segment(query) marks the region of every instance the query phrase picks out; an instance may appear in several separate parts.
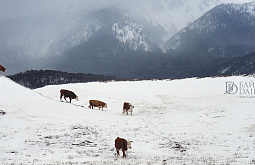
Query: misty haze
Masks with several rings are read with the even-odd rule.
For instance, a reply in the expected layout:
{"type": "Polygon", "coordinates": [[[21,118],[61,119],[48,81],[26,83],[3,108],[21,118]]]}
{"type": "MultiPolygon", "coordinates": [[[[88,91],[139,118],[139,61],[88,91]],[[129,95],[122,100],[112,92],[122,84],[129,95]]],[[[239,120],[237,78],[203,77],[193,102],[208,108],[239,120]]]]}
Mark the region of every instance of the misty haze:
{"type": "MultiPolygon", "coordinates": [[[[192,1],[188,0],[141,0],[136,1],[122,0],[99,0],[95,1],[85,0],[69,1],[53,0],[10,0],[12,1],[0,0],[0,61],[2,65],[6,66],[7,70],[5,74],[8,75],[32,69],[51,69],[77,73],[77,72],[110,75],[119,77],[136,78],[170,78],[188,76],[200,76],[209,75],[209,73],[194,74],[197,70],[192,62],[191,66],[194,72],[190,73],[186,73],[184,68],[179,68],[180,62],[183,66],[188,60],[182,51],[178,52],[169,50],[165,44],[181,30],[188,26],[207,12],[218,5],[224,3],[241,3],[250,2],[247,0],[239,1],[223,0],[196,0],[192,1]],[[178,59],[172,58],[179,55],[178,59]]],[[[201,59],[201,63],[207,63],[208,60],[201,59]]],[[[248,55],[251,51],[246,51],[248,55]]],[[[205,56],[201,51],[201,56],[205,56]]],[[[243,51],[240,55],[244,55],[243,51]]]]}

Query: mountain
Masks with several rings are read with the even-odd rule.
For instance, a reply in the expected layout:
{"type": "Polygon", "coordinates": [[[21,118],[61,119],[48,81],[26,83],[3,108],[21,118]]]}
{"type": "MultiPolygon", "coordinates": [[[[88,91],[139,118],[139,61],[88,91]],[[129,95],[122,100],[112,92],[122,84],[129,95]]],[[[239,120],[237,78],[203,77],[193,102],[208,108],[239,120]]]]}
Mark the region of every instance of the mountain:
{"type": "MultiPolygon", "coordinates": [[[[76,48],[80,49],[84,45],[89,45],[90,50],[94,49],[96,50],[85,52],[85,59],[95,54],[88,54],[93,53],[98,54],[98,49],[101,49],[102,44],[109,38],[109,51],[102,49],[101,56],[109,57],[109,53],[114,54],[119,51],[122,54],[141,54],[139,52],[150,52],[162,47],[167,40],[180,30],[198,18],[203,14],[218,4],[227,2],[230,0],[196,0],[192,1],[186,0],[161,0],[157,1],[153,0],[138,0],[134,3],[128,0],[101,0],[97,1],[81,0],[73,1],[69,0],[64,2],[59,0],[53,1],[49,0],[41,1],[43,0],[34,1],[25,0],[13,3],[10,1],[0,1],[0,55],[1,63],[8,68],[7,72],[10,74],[32,69],[56,69],[61,68],[62,62],[57,61],[66,57],[68,51],[72,52],[76,48]],[[132,52],[121,52],[124,49],[132,52]],[[96,35],[99,40],[96,41],[96,35]],[[101,41],[99,45],[98,41],[101,41]]],[[[73,60],[73,64],[68,68],[79,65],[80,61],[73,60]]],[[[233,0],[231,2],[244,2],[248,0],[233,0]]],[[[82,69],[80,65],[82,72],[86,72],[86,68],[82,69]]],[[[92,59],[96,59],[99,57],[92,57],[92,59]]],[[[95,63],[93,60],[89,63],[95,63]]],[[[82,58],[75,58],[80,60],[82,58]]],[[[93,68],[88,69],[93,70],[93,68]]]]}
{"type": "Polygon", "coordinates": [[[50,61],[54,61],[55,69],[74,72],[97,73],[117,76],[120,77],[130,77],[130,75],[126,76],[127,73],[134,69],[136,62],[137,56],[141,55],[148,54],[155,51],[160,51],[156,43],[148,36],[143,32],[143,27],[137,23],[131,20],[119,11],[112,8],[101,10],[94,14],[90,19],[91,22],[97,22],[97,25],[100,25],[97,31],[92,32],[90,36],[87,40],[80,43],[68,49],[62,53],[60,58],[56,61],[54,56],[50,61]]]}
{"type": "Polygon", "coordinates": [[[172,50],[183,52],[187,54],[194,55],[201,53],[214,56],[229,57],[235,57],[247,54],[255,51],[255,32],[254,34],[255,26],[255,1],[250,3],[240,4],[223,4],[216,7],[211,10],[205,14],[200,18],[190,25],[179,32],[174,36],[165,44],[163,48],[165,52],[172,50]]]}
{"type": "Polygon", "coordinates": [[[222,65],[219,70],[216,74],[219,75],[233,75],[250,74],[254,74],[255,72],[255,53],[250,53],[252,54],[245,55],[240,57],[234,58],[222,64],[222,65]]]}
{"type": "MultiPolygon", "coordinates": [[[[88,39],[72,47],[63,53],[58,61],[51,60],[49,61],[54,61],[55,69],[59,70],[75,72],[84,72],[98,74],[112,75],[117,77],[138,78],[169,78],[187,76],[204,76],[208,75],[208,71],[212,72],[210,67],[202,70],[196,67],[202,67],[202,65],[208,65],[208,61],[202,60],[200,65],[194,67],[198,61],[189,61],[189,63],[180,59],[173,59],[169,56],[165,55],[155,41],[149,34],[146,27],[149,27],[147,21],[139,21],[140,17],[135,18],[135,17],[122,12],[126,10],[124,9],[120,10],[115,8],[108,8],[96,12],[90,17],[91,22],[95,22],[100,25],[96,32],[92,33],[88,39]],[[180,65],[181,66],[176,65],[176,60],[180,65]],[[182,66],[187,63],[187,66],[182,66]]],[[[163,31],[157,30],[159,32],[163,31]]]]}

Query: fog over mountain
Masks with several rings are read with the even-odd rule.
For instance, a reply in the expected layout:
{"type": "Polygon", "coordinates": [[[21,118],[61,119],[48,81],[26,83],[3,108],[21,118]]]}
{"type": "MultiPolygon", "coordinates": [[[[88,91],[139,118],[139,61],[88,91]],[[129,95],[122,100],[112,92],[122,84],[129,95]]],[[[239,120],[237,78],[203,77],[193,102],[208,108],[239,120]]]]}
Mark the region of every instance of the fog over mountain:
{"type": "Polygon", "coordinates": [[[92,38],[96,33],[101,34],[103,29],[108,29],[107,36],[109,36],[110,30],[114,31],[114,37],[120,42],[118,46],[114,46],[110,45],[111,52],[115,54],[117,47],[120,53],[124,47],[132,50],[153,51],[163,46],[168,39],[204,14],[205,12],[222,3],[242,3],[251,1],[249,0],[153,0],[137,0],[133,1],[127,0],[99,0],[95,1],[87,0],[38,0],[34,1],[30,0],[0,0],[0,63],[4,65],[8,68],[8,74],[16,73],[28,69],[43,69],[47,68],[54,69],[57,67],[53,64],[60,59],[69,50],[84,43],[92,38]]]}

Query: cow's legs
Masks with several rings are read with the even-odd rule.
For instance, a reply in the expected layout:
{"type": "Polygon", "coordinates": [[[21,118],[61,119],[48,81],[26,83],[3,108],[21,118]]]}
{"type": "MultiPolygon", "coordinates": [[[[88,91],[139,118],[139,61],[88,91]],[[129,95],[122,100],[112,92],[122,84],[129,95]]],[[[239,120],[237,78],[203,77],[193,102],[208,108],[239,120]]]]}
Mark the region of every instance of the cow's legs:
{"type": "Polygon", "coordinates": [[[125,157],[126,158],[125,150],[124,152],[122,149],[123,155],[123,159],[125,157]]]}
{"type": "Polygon", "coordinates": [[[117,156],[119,156],[119,150],[117,149],[116,148],[117,156]]]}
{"type": "MultiPolygon", "coordinates": [[[[65,96],[64,97],[65,101],[68,102],[65,96]]],[[[71,98],[69,96],[70,101],[69,101],[71,104],[71,98]]]]}
{"type": "Polygon", "coordinates": [[[61,92],[60,98],[60,102],[62,100],[63,94],[61,92]]]}
{"type": "Polygon", "coordinates": [[[68,101],[66,99],[65,95],[64,98],[67,103],[68,101]]]}
{"type": "Polygon", "coordinates": [[[94,107],[92,103],[90,103],[90,108],[93,109],[93,107],[94,107]]]}

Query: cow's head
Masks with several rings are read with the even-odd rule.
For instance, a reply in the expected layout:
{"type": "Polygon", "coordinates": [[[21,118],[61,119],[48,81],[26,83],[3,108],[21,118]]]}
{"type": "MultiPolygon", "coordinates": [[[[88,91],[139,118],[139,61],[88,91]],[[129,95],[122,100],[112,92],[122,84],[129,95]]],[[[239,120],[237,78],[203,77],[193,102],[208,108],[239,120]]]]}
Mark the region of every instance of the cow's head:
{"type": "Polygon", "coordinates": [[[131,142],[134,142],[132,141],[127,141],[127,149],[131,149],[131,142]]]}
{"type": "Polygon", "coordinates": [[[79,100],[77,95],[75,99],[78,101],[79,101],[79,100]]]}
{"type": "Polygon", "coordinates": [[[105,103],[104,107],[107,108],[107,103],[105,103]]]}

